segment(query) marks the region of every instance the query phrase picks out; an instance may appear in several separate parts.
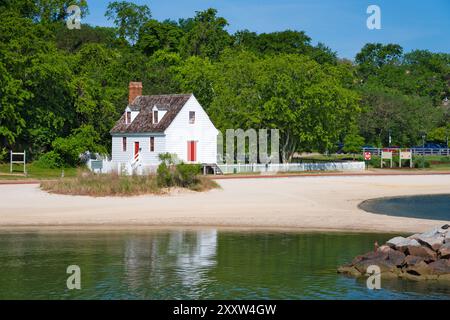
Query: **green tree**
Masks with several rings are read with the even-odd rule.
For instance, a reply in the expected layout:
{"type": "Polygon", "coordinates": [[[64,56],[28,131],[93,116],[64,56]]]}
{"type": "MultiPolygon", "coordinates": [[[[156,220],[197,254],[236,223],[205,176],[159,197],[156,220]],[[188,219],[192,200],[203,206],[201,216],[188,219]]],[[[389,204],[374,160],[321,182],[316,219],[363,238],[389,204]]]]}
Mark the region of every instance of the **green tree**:
{"type": "Polygon", "coordinates": [[[360,153],[361,149],[365,142],[365,139],[356,132],[358,132],[356,128],[353,130],[348,134],[346,136],[344,140],[344,145],[343,150],[344,152],[353,154],[353,158],[355,159],[355,154],[360,153]]]}
{"type": "Polygon", "coordinates": [[[160,22],[156,20],[150,20],[142,26],[139,32],[139,38],[137,45],[145,54],[150,55],[159,50],[173,51],[177,51],[181,37],[183,36],[183,31],[177,24],[170,21],[160,22]]]}
{"type": "Polygon", "coordinates": [[[184,56],[189,56],[193,55],[215,59],[218,57],[222,50],[231,44],[231,37],[225,29],[228,24],[227,20],[222,17],[217,17],[217,10],[210,8],[208,10],[196,12],[196,16],[192,21],[189,29],[181,40],[181,51],[184,56]]]}
{"type": "Polygon", "coordinates": [[[109,2],[105,15],[108,19],[113,21],[118,30],[118,37],[123,41],[127,41],[132,44],[136,42],[138,38],[139,31],[144,24],[151,18],[151,11],[147,5],[138,5],[131,2],[120,1],[109,2]]]}

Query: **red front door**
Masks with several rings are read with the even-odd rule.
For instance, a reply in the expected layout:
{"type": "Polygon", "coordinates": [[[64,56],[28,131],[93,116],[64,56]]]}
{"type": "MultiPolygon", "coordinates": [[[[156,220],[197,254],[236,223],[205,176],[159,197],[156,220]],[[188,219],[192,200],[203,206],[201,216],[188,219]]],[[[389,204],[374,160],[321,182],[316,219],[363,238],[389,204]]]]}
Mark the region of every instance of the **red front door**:
{"type": "Polygon", "coordinates": [[[196,151],[197,147],[196,146],[197,142],[195,141],[189,141],[187,142],[188,152],[188,159],[186,159],[190,162],[195,162],[197,158],[196,155],[196,151]]]}
{"type": "Polygon", "coordinates": [[[134,142],[134,154],[135,158],[136,156],[139,152],[139,142],[134,142]]]}

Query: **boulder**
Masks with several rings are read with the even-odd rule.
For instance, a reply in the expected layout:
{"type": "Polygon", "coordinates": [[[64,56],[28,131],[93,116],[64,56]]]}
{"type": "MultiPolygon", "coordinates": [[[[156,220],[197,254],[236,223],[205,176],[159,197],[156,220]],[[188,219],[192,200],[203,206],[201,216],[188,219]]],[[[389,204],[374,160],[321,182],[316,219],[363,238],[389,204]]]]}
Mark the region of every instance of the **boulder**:
{"type": "Polygon", "coordinates": [[[391,239],[386,242],[387,245],[394,248],[397,246],[401,245],[407,241],[409,240],[403,237],[399,236],[391,239]]]}
{"type": "Polygon", "coordinates": [[[349,264],[350,265],[345,265],[338,268],[338,273],[347,274],[356,277],[362,276],[362,273],[357,270],[353,265],[349,264]]]}
{"type": "Polygon", "coordinates": [[[441,229],[439,226],[421,234],[420,235],[421,237],[430,238],[434,237],[441,234],[441,229]]]}
{"type": "Polygon", "coordinates": [[[390,239],[386,244],[392,248],[394,248],[401,251],[405,251],[408,246],[421,246],[419,242],[415,239],[410,239],[402,237],[397,237],[390,239]]]}
{"type": "Polygon", "coordinates": [[[404,260],[404,265],[409,266],[413,266],[421,262],[425,262],[423,257],[414,256],[412,255],[408,255],[404,260]]]}
{"type": "Polygon", "coordinates": [[[424,258],[425,261],[428,262],[437,260],[437,253],[428,247],[422,246],[416,247],[418,246],[408,246],[407,249],[409,255],[412,255],[424,258]]]}
{"type": "Polygon", "coordinates": [[[450,264],[448,259],[440,259],[436,261],[429,264],[428,265],[429,270],[430,274],[437,275],[443,275],[450,274],[450,264]]]}
{"type": "Polygon", "coordinates": [[[378,251],[383,253],[387,253],[391,250],[392,250],[390,246],[387,245],[383,245],[379,247],[378,250],[378,251]]]}
{"type": "Polygon", "coordinates": [[[345,265],[339,268],[337,272],[355,276],[367,276],[367,270],[369,266],[374,265],[379,267],[381,272],[381,276],[385,278],[399,277],[414,280],[441,280],[450,282],[450,225],[443,225],[445,226],[435,228],[425,233],[412,235],[407,238],[403,237],[395,237],[391,239],[385,244],[380,246],[376,245],[375,250],[356,257],[351,264],[345,265]]]}
{"type": "Polygon", "coordinates": [[[382,274],[383,273],[390,272],[395,273],[397,268],[397,267],[393,262],[382,257],[380,257],[381,258],[367,260],[363,260],[355,264],[354,266],[357,270],[363,274],[366,274],[368,266],[375,265],[379,267],[382,274]]]}
{"type": "Polygon", "coordinates": [[[419,236],[417,239],[417,241],[421,244],[426,246],[434,250],[435,251],[439,250],[439,248],[444,244],[445,238],[440,234],[435,235],[437,236],[431,237],[427,237],[419,236]]]}
{"type": "Polygon", "coordinates": [[[439,255],[440,253],[441,258],[445,258],[449,259],[450,257],[450,242],[447,242],[441,246],[439,250],[439,255]]]}
{"type": "Polygon", "coordinates": [[[401,266],[403,264],[405,257],[406,257],[404,253],[400,251],[392,249],[391,248],[389,252],[388,250],[388,260],[397,266],[401,266]]]}
{"type": "Polygon", "coordinates": [[[388,258],[388,253],[379,251],[372,251],[363,255],[357,256],[352,262],[353,265],[355,265],[360,262],[362,261],[373,260],[384,260],[388,258]]]}
{"type": "Polygon", "coordinates": [[[425,276],[431,274],[431,272],[428,264],[423,261],[421,261],[413,265],[407,267],[403,270],[407,273],[414,276],[425,276]]]}

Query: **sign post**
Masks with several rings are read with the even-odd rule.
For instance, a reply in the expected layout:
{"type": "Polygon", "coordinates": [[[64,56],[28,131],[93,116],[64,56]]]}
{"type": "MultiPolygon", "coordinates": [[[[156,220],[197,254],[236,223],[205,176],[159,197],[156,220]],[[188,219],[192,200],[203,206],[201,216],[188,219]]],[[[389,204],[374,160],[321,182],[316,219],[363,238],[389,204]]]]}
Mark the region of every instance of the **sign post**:
{"type": "Polygon", "coordinates": [[[391,151],[382,151],[381,158],[381,168],[383,168],[383,165],[384,161],[382,160],[390,160],[390,168],[394,167],[393,166],[393,152],[391,151]]]}
{"type": "Polygon", "coordinates": [[[399,163],[400,169],[402,166],[402,160],[409,160],[410,164],[410,168],[414,167],[413,166],[412,156],[412,152],[410,151],[401,151],[400,149],[399,156],[399,163]]]}

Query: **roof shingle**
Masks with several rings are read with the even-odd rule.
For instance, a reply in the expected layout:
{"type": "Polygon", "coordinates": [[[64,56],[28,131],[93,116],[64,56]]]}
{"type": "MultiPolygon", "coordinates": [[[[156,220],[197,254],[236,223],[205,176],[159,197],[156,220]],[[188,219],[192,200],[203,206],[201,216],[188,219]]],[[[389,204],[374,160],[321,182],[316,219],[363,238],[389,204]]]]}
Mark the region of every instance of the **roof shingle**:
{"type": "Polygon", "coordinates": [[[193,94],[172,94],[168,95],[163,95],[141,96],[136,97],[134,101],[129,106],[132,111],[139,111],[139,113],[133,121],[129,124],[125,124],[125,114],[122,115],[110,132],[111,134],[118,133],[137,133],[160,132],[164,132],[169,126],[176,116],[192,95],[193,94]],[[166,110],[167,112],[157,124],[153,124],[153,115],[152,110],[155,105],[160,110],[166,110]]]}

